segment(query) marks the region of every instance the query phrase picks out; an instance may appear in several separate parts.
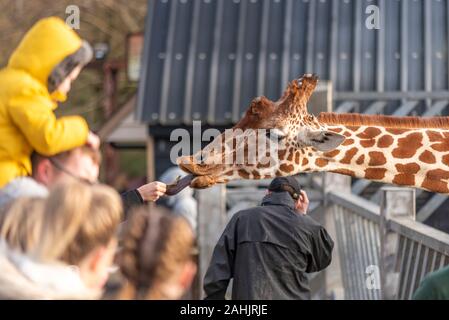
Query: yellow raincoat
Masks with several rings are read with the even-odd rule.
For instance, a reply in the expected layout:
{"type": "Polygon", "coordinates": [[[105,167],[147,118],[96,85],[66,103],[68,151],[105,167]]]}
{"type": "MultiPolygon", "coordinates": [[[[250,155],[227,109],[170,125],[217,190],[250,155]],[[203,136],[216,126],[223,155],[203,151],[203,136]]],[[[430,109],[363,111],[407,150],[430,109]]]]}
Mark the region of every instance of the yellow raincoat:
{"type": "Polygon", "coordinates": [[[41,20],[30,29],[10,58],[7,67],[0,70],[0,188],[16,177],[23,176],[31,174],[31,167],[30,156],[33,150],[45,155],[53,155],[82,145],[86,143],[89,130],[86,122],[82,117],[76,116],[56,118],[53,111],[57,108],[57,103],[65,100],[65,95],[59,92],[48,93],[47,80],[54,67],[66,57],[79,49],[82,45],[82,41],[75,32],[65,25],[61,19],[52,17],[41,20]]]}

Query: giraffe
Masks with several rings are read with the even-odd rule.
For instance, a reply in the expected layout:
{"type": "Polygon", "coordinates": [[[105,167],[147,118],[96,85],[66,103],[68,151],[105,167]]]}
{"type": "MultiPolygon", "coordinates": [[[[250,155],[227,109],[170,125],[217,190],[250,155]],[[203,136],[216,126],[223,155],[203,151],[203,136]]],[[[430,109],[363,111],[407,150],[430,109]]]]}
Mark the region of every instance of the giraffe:
{"type": "Polygon", "coordinates": [[[191,187],[203,188],[237,179],[265,179],[309,172],[330,172],[392,184],[415,187],[438,193],[449,193],[449,117],[418,118],[414,117],[373,116],[357,114],[322,113],[317,117],[308,113],[306,105],[319,79],[314,75],[306,74],[301,78],[291,82],[280,99],[275,103],[264,97],[254,99],[243,117],[231,130],[234,134],[217,136],[215,140],[195,155],[178,157],[178,165],[184,170],[192,174],[191,187]],[[244,136],[246,132],[255,129],[266,129],[270,131],[270,138],[266,139],[269,146],[282,144],[284,148],[278,148],[276,156],[268,155],[272,161],[248,162],[250,141],[245,138],[236,143],[237,138],[244,136]],[[244,158],[243,163],[235,163],[237,149],[243,150],[244,158]],[[224,163],[223,157],[233,155],[234,162],[224,163]],[[231,148],[217,149],[220,143],[231,148]],[[278,139],[271,139],[273,135],[278,139]]]}

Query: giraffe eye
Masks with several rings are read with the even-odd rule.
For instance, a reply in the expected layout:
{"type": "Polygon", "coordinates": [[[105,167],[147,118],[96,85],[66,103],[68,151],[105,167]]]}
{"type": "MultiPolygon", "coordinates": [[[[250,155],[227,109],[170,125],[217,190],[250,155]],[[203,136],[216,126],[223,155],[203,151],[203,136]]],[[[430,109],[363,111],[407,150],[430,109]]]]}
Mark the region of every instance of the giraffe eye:
{"type": "Polygon", "coordinates": [[[274,140],[275,139],[279,140],[279,141],[283,140],[286,136],[286,135],[282,130],[278,129],[274,128],[276,129],[273,129],[267,130],[266,135],[269,138],[274,140]]]}

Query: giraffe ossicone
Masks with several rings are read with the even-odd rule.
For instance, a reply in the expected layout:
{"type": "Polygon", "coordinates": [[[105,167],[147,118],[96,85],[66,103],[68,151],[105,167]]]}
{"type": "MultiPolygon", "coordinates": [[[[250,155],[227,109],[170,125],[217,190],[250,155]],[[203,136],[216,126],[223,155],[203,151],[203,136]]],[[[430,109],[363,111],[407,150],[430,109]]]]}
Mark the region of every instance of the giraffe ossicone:
{"type": "Polygon", "coordinates": [[[332,172],[392,184],[422,188],[430,191],[449,194],[449,117],[435,117],[431,118],[376,116],[359,114],[346,114],[322,113],[317,117],[307,112],[307,103],[319,79],[314,75],[306,74],[301,78],[290,83],[281,98],[276,103],[264,97],[254,98],[243,117],[234,127],[218,136],[208,145],[195,155],[179,157],[177,161],[181,168],[195,176],[190,185],[195,188],[203,188],[237,179],[265,179],[309,172],[332,172]]]}

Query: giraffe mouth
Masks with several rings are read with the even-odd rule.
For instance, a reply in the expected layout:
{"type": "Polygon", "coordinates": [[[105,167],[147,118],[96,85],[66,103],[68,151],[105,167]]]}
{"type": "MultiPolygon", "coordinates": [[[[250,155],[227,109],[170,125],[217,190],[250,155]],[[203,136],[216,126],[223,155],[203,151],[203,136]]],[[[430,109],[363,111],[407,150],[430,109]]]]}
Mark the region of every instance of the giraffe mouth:
{"type": "Polygon", "coordinates": [[[188,173],[192,174],[195,176],[214,176],[219,174],[222,170],[222,165],[218,164],[199,163],[194,160],[193,156],[184,156],[177,159],[177,163],[180,168],[188,173]]]}
{"type": "Polygon", "coordinates": [[[184,156],[177,159],[177,163],[180,168],[191,175],[192,177],[190,184],[190,187],[198,189],[202,189],[207,188],[217,183],[218,177],[222,170],[222,166],[214,164],[203,164],[195,162],[193,156],[184,156]]]}

